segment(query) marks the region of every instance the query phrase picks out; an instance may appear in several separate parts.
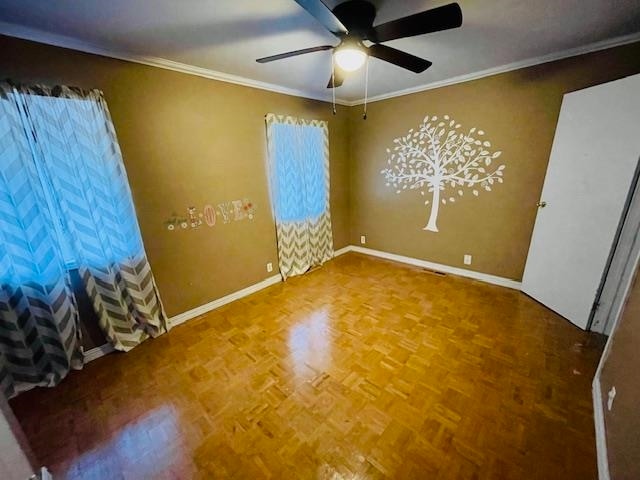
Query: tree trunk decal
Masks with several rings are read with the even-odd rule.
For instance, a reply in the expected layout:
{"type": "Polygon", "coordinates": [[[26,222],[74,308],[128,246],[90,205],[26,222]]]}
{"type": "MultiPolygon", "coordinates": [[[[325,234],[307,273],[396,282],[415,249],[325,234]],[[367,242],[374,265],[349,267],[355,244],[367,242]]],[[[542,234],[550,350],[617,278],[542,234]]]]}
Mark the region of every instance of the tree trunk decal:
{"type": "Polygon", "coordinates": [[[467,132],[461,130],[461,125],[446,114],[440,122],[436,116],[426,117],[417,130],[410,129],[406,135],[393,140],[394,146],[386,150],[388,155],[387,163],[388,167],[381,171],[386,180],[386,185],[394,187],[398,194],[405,190],[420,190],[422,196],[430,194],[430,198],[424,201],[425,205],[432,204],[427,223],[422,230],[438,232],[437,221],[440,204],[455,203],[456,195],[462,197],[466,188],[476,197],[482,189],[490,192],[495,183],[503,183],[504,164],[493,168],[492,163],[501,156],[501,151],[490,152],[491,143],[483,139],[485,132],[474,127],[467,132]]]}
{"type": "Polygon", "coordinates": [[[439,186],[433,187],[432,185],[433,190],[432,203],[428,223],[423,229],[435,232],[439,232],[436,224],[439,207],[440,190],[439,186]]]}

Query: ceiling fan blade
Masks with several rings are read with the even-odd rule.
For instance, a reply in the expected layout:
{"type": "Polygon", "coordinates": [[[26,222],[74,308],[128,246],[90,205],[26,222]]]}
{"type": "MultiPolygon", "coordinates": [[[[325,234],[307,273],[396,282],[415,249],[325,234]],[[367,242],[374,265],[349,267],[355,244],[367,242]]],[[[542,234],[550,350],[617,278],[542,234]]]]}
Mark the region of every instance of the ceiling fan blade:
{"type": "Polygon", "coordinates": [[[346,78],[347,74],[341,69],[336,66],[335,69],[335,79],[332,79],[330,75],[329,81],[327,85],[327,88],[333,88],[335,84],[336,88],[341,86],[346,78]]]}
{"type": "Polygon", "coordinates": [[[326,5],[320,0],[294,0],[300,5],[328,30],[335,35],[340,37],[347,34],[348,30],[326,5]]]}
{"type": "Polygon", "coordinates": [[[393,64],[416,73],[420,73],[424,71],[432,65],[432,62],[385,45],[375,44],[368,48],[369,55],[393,64]]]}
{"type": "Polygon", "coordinates": [[[384,42],[396,39],[414,36],[439,31],[460,27],[462,24],[462,12],[460,6],[456,3],[449,4],[382,24],[374,27],[368,36],[371,41],[378,42],[384,42]]]}
{"type": "Polygon", "coordinates": [[[332,49],[335,47],[328,45],[314,47],[298,50],[292,51],[284,53],[266,57],[260,58],[256,60],[259,63],[265,63],[274,61],[282,59],[314,52],[323,51],[332,49]]]}

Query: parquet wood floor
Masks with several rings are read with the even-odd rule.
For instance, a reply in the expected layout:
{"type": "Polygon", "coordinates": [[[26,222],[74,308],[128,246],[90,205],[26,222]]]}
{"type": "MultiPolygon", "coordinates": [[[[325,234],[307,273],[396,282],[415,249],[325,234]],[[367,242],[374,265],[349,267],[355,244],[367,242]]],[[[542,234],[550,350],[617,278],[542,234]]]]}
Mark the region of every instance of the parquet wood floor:
{"type": "Polygon", "coordinates": [[[315,271],[272,287],[193,320],[125,354],[113,354],[93,362],[54,389],[37,389],[15,398],[12,405],[41,463],[52,468],[56,479],[201,479],[208,478],[339,479],[596,479],[596,467],[590,384],[604,342],[600,336],[579,331],[560,317],[519,292],[351,253],[338,258],[315,271]]]}

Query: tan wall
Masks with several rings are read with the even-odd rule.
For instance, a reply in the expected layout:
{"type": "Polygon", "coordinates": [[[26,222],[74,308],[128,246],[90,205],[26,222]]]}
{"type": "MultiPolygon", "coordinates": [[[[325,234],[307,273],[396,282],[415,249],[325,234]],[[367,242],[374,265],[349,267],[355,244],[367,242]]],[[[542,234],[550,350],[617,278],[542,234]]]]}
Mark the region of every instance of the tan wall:
{"type": "Polygon", "coordinates": [[[464,253],[473,254],[471,269],[514,279],[521,278],[563,93],[640,72],[640,44],[630,45],[469,82],[369,104],[368,121],[361,120],[361,106],[340,109],[334,118],[327,103],[298,98],[0,36],[0,76],[22,82],[73,85],[104,90],[118,133],[146,247],[168,314],[174,315],[266,278],[265,262],[277,263],[274,225],[270,210],[265,164],[264,114],[270,112],[329,120],[331,153],[331,201],[335,248],[358,243],[360,235],[366,235],[368,247],[461,267],[464,253]],[[386,162],[385,150],[396,137],[417,126],[425,115],[450,115],[465,126],[476,126],[486,131],[495,148],[503,151],[500,161],[506,164],[505,183],[476,198],[468,194],[440,208],[438,233],[423,231],[429,212],[418,192],[396,194],[380,173],[386,162]],[[213,204],[248,197],[258,206],[255,220],[181,232],[169,232],[163,223],[174,212],[183,213],[187,207],[213,204]]]}
{"type": "MultiPolygon", "coordinates": [[[[28,83],[65,84],[104,90],[118,134],[146,247],[168,314],[174,315],[266,278],[265,262],[277,263],[274,226],[270,210],[265,167],[264,114],[270,112],[329,120],[331,152],[331,204],[335,248],[358,243],[360,235],[366,235],[368,247],[461,267],[464,252],[474,255],[471,269],[515,279],[521,279],[561,101],[564,93],[640,72],[640,43],[465,83],[370,104],[368,121],[361,121],[361,107],[339,108],[338,117],[331,116],[328,104],[239,86],[0,36],[0,77],[28,83]],[[506,163],[505,183],[476,198],[468,195],[440,208],[438,233],[422,231],[429,212],[417,192],[397,195],[380,174],[386,159],[385,151],[393,139],[416,127],[426,114],[452,117],[464,125],[482,128],[497,149],[504,151],[500,162],[506,163]],[[181,213],[189,206],[228,201],[248,197],[258,206],[255,220],[183,232],[168,232],[163,223],[174,211],[181,213]]],[[[637,279],[602,374],[603,399],[612,384],[619,390],[613,411],[605,413],[612,478],[640,478],[640,416],[636,415],[639,396],[637,334],[640,329],[640,283],[637,279]]]]}
{"type": "Polygon", "coordinates": [[[346,108],[340,107],[338,116],[332,117],[329,104],[215,81],[203,78],[0,36],[0,77],[20,82],[71,85],[102,90],[105,94],[120,142],[146,249],[168,314],[174,315],[255,283],[267,277],[265,265],[271,261],[277,269],[275,229],[271,213],[266,175],[264,115],[269,112],[329,120],[331,172],[331,209],[335,249],[347,245],[349,233],[348,199],[348,116],[346,108]],[[162,223],[174,212],[186,214],[186,207],[220,203],[249,197],[257,208],[254,222],[244,221],[187,231],[168,231],[162,223]]]}
{"type": "Polygon", "coordinates": [[[368,120],[362,121],[362,106],[351,109],[351,182],[351,243],[359,244],[361,235],[367,235],[367,247],[510,278],[521,280],[536,213],[536,207],[541,191],[563,94],[572,91],[640,72],[640,43],[563,60],[469,82],[377,102],[369,105],[368,120]],[[380,170],[386,166],[386,148],[391,147],[393,139],[418,126],[426,114],[440,116],[449,115],[466,127],[476,126],[484,130],[496,149],[504,151],[499,162],[506,164],[505,181],[491,192],[483,192],[476,198],[468,191],[454,203],[440,206],[437,233],[422,230],[427,221],[429,209],[418,191],[395,193],[395,189],[386,186],[380,170]],[[462,264],[465,252],[473,255],[473,263],[469,268],[462,264]]]}
{"type": "Polygon", "coordinates": [[[611,479],[620,480],[640,479],[640,374],[640,356],[638,352],[640,348],[640,277],[636,271],[636,276],[619,323],[610,340],[611,344],[603,365],[600,378],[607,442],[610,473],[611,479]],[[617,391],[612,410],[608,412],[607,405],[608,392],[614,385],[617,391]]]}

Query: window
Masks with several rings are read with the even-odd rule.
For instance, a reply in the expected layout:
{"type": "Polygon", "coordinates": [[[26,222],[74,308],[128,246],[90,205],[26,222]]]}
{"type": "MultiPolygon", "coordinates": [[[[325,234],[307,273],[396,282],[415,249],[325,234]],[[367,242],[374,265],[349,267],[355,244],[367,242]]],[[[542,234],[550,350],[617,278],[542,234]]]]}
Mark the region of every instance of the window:
{"type": "Polygon", "coordinates": [[[319,217],[326,209],[327,198],[325,162],[325,131],[319,126],[282,123],[271,124],[270,136],[272,152],[274,156],[272,163],[271,180],[272,197],[276,219],[283,222],[296,221],[319,217]]]}
{"type": "Polygon", "coordinates": [[[14,263],[15,272],[10,275],[17,281],[39,278],[43,266],[54,253],[69,271],[81,265],[104,269],[142,251],[141,239],[127,181],[115,135],[106,107],[99,96],[90,92],[76,95],[75,91],[41,92],[35,87],[26,91],[13,90],[0,99],[0,114],[4,115],[4,127],[10,129],[11,135],[3,137],[6,149],[0,177],[0,202],[4,194],[8,200],[5,205],[7,217],[14,219],[2,226],[5,235],[16,232],[12,238],[5,237],[5,242],[16,260],[24,253],[20,250],[32,246],[35,262],[14,263]]]}
{"type": "MultiPolygon", "coordinates": [[[[26,97],[30,117],[35,128],[35,138],[30,147],[37,150],[44,147],[41,143],[47,140],[47,135],[37,135],[41,129],[37,127],[45,122],[53,120],[61,131],[68,130],[73,125],[86,124],[91,121],[85,100],[65,98],[28,94],[12,93],[13,96],[22,95],[26,97]]],[[[52,213],[55,237],[61,250],[64,262],[68,269],[77,269],[77,261],[72,244],[73,241],[64,219],[59,197],[53,184],[51,175],[47,175],[44,159],[38,153],[34,154],[35,164],[47,205],[48,211],[52,213]]],[[[78,180],[73,179],[74,169],[63,169],[60,161],[54,167],[56,176],[60,181],[70,184],[78,180]]],[[[70,155],[63,147],[57,154],[70,155]]],[[[48,144],[47,150],[57,149],[56,145],[48,144]]]]}
{"type": "Polygon", "coordinates": [[[268,114],[266,118],[270,190],[275,219],[280,273],[284,279],[304,273],[313,266],[322,264],[333,256],[333,246],[329,199],[330,190],[329,171],[329,151],[328,122],[319,120],[308,120],[287,116],[268,114]]]}

